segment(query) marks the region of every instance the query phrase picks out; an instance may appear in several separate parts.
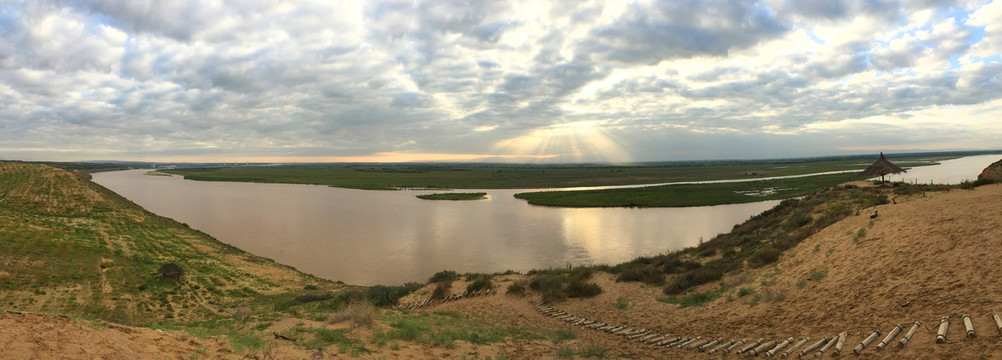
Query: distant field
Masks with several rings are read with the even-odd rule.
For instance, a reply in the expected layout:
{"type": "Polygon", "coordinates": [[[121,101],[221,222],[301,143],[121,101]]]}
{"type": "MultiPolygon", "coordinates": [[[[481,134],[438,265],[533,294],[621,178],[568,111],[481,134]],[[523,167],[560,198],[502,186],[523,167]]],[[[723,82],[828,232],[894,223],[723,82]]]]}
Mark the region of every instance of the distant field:
{"type": "MultiPolygon", "coordinates": [[[[674,182],[737,179],[750,179],[845,170],[861,170],[873,162],[875,158],[854,157],[815,160],[725,161],[690,162],[624,165],[503,165],[481,164],[348,164],[224,167],[180,169],[161,171],[184,176],[192,180],[308,184],[325,185],[348,188],[379,190],[406,188],[502,189],[559,188],[593,186],[626,185],[674,182]]],[[[956,156],[935,156],[917,156],[888,159],[904,167],[930,165],[956,156]]]]}
{"type": "Polygon", "coordinates": [[[796,178],[728,183],[677,185],[672,185],[632,188],[576,191],[555,191],[518,193],[515,197],[526,200],[531,204],[550,206],[579,207],[679,207],[745,203],[769,200],[777,200],[810,194],[818,189],[835,185],[855,179],[853,173],[844,173],[796,178]]]}
{"type": "Polygon", "coordinates": [[[475,193],[438,193],[434,194],[418,195],[417,197],[421,199],[430,200],[480,200],[486,198],[486,192],[477,192],[475,193]]]}

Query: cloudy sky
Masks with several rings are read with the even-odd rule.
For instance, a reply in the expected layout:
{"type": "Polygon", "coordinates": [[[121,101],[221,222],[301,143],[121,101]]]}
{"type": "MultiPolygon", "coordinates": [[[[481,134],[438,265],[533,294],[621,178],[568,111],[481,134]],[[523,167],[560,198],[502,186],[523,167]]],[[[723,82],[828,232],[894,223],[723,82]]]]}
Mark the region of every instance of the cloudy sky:
{"type": "Polygon", "coordinates": [[[1002,1],[863,1],[727,0],[576,1],[554,0],[500,1],[358,1],[176,0],[0,1],[0,159],[55,160],[246,161],[491,161],[524,162],[638,161],[794,157],[858,153],[1002,148],[1002,1]]]}

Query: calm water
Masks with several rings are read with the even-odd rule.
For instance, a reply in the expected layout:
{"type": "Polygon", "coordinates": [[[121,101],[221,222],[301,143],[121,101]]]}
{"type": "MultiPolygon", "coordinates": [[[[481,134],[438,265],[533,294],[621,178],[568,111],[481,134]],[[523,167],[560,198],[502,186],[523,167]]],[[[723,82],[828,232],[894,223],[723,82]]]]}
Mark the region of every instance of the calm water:
{"type": "MultiPolygon", "coordinates": [[[[359,285],[398,284],[407,281],[424,281],[435,272],[445,269],[468,272],[526,271],[535,268],[559,267],[568,264],[613,264],[697,244],[700,238],[708,239],[777,204],[778,200],[746,204],[683,208],[557,208],[533,206],[511,196],[523,190],[484,190],[491,199],[479,201],[427,201],[414,196],[432,191],[364,191],[323,186],[189,181],[180,177],[146,176],[147,169],[93,174],[95,181],[157,214],[176,219],[234,246],[322,277],[359,285]]],[[[975,178],[984,167],[1002,157],[993,155],[951,160],[941,165],[911,169],[906,176],[917,176],[918,182],[959,182],[965,178],[975,178]],[[949,176],[960,176],[960,180],[942,180],[949,176]]]]}
{"type": "Polygon", "coordinates": [[[996,155],[985,155],[973,156],[943,161],[939,165],[922,167],[910,169],[906,172],[901,174],[890,175],[886,177],[889,181],[902,181],[910,183],[922,183],[926,184],[930,183],[943,184],[958,184],[966,180],[977,180],[977,176],[989,165],[1002,159],[1002,155],[994,154],[996,155]]]}
{"type": "Polygon", "coordinates": [[[192,181],[174,177],[144,175],[147,169],[93,174],[95,181],[157,214],[175,219],[249,252],[267,257],[315,275],[352,284],[397,284],[407,281],[424,281],[434,273],[444,269],[468,272],[526,271],[535,268],[559,267],[568,264],[615,264],[643,255],[650,255],[695,245],[701,237],[707,240],[756,214],[775,206],[777,201],[707,207],[638,209],[634,208],[557,208],[533,206],[511,196],[521,190],[485,190],[490,198],[482,201],[431,201],[418,199],[414,196],[430,191],[365,191],[322,186],[192,181]]]}

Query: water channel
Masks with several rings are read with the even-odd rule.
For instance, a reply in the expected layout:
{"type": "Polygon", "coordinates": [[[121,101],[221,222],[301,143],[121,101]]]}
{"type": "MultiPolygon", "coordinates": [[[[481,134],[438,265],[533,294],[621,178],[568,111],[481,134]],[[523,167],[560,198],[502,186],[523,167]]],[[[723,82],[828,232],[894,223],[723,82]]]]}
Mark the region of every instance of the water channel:
{"type": "MultiPolygon", "coordinates": [[[[94,173],[93,180],[155,213],[183,222],[224,242],[317,276],[359,285],[390,284],[426,280],[432,273],[445,269],[467,272],[523,271],[574,264],[614,264],[645,255],[651,255],[695,245],[701,239],[707,240],[776,205],[778,201],[686,208],[561,208],[533,206],[511,196],[524,190],[484,190],[490,199],[477,201],[432,201],[418,199],[414,196],[432,191],[373,191],[306,185],[188,181],[179,176],[147,176],[147,169],[94,173]]],[[[990,160],[968,162],[966,173],[977,173],[1000,156],[992,155],[990,160]]],[[[927,171],[942,165],[914,169],[927,171]]]]}

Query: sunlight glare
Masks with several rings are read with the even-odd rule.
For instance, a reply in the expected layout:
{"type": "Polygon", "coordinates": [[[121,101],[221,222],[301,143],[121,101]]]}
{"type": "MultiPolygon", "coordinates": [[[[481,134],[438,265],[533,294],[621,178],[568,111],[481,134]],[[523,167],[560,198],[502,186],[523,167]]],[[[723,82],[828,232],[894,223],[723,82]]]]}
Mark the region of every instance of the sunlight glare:
{"type": "Polygon", "coordinates": [[[518,155],[543,156],[557,156],[563,161],[572,160],[576,162],[598,161],[603,162],[627,162],[631,160],[630,155],[616,141],[603,131],[603,122],[597,121],[582,121],[552,125],[534,130],[530,133],[519,137],[502,140],[495,144],[494,149],[496,153],[508,153],[518,155]]]}

